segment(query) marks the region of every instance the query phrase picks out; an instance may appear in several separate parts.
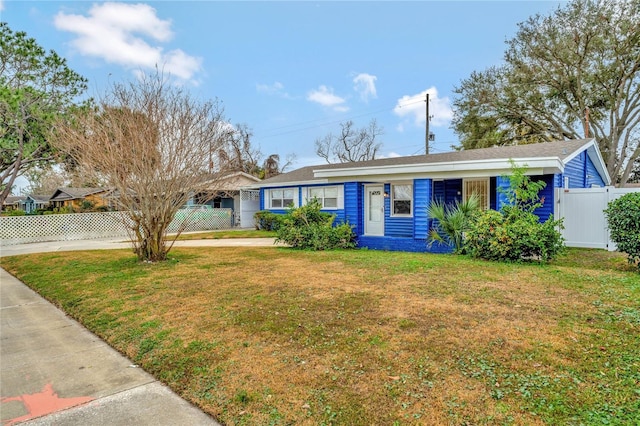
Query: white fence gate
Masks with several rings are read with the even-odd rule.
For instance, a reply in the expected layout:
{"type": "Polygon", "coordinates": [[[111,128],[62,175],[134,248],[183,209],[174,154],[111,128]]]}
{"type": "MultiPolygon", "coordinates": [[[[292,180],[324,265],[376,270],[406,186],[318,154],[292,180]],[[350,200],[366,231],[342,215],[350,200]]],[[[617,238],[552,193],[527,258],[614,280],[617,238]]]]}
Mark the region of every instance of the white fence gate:
{"type": "Polygon", "coordinates": [[[564,218],[564,226],[563,235],[565,239],[565,245],[572,247],[597,248],[606,249],[612,251],[616,249],[615,243],[611,241],[604,211],[607,207],[609,202],[614,200],[627,193],[634,192],[640,192],[640,188],[625,188],[603,187],[601,188],[575,189],[558,189],[558,207],[556,215],[559,218],[564,218]]]}
{"type": "Polygon", "coordinates": [[[250,228],[254,226],[254,214],[260,210],[259,190],[240,190],[240,226],[244,228],[250,228]]]}

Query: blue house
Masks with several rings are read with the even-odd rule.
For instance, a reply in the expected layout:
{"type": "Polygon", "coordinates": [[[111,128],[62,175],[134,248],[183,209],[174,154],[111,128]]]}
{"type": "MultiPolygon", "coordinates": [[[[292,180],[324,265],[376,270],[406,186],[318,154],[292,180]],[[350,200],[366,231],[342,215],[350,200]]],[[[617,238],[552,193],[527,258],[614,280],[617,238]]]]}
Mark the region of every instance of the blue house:
{"type": "Polygon", "coordinates": [[[426,155],[382,159],[358,162],[304,167],[266,180],[255,186],[260,189],[260,209],[284,214],[289,205],[299,207],[314,197],[321,201],[324,211],[336,214],[336,223],[347,222],[351,224],[357,237],[358,246],[373,249],[404,251],[448,251],[447,247],[435,245],[428,248],[426,240],[431,221],[427,214],[427,208],[434,199],[447,203],[464,200],[475,192],[480,197],[482,208],[499,210],[507,200],[501,188],[509,187],[510,160],[521,166],[526,164],[527,174],[546,183],[546,188],[539,194],[544,205],[535,212],[543,221],[557,212],[558,191],[568,188],[586,188],[610,185],[610,178],[598,147],[593,139],[583,139],[515,146],[496,147],[426,155]]]}

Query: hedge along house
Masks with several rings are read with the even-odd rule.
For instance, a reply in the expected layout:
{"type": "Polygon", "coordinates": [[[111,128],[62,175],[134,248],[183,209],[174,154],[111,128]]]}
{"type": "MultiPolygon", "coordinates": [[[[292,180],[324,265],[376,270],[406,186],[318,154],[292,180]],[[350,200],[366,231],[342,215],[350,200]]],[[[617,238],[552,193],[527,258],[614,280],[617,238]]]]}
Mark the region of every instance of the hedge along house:
{"type": "Polygon", "coordinates": [[[512,160],[519,166],[527,165],[527,174],[535,180],[543,180],[547,185],[539,195],[544,205],[535,212],[544,221],[557,210],[558,188],[585,188],[610,185],[610,179],[597,145],[593,139],[583,139],[515,146],[496,147],[417,156],[392,158],[350,163],[309,166],[265,180],[260,185],[260,209],[285,214],[289,205],[298,207],[315,197],[321,201],[324,211],[336,214],[336,222],[347,222],[351,224],[357,237],[358,246],[383,250],[447,252],[451,248],[436,244],[427,247],[427,234],[432,224],[427,213],[428,207],[434,199],[448,203],[464,200],[475,192],[480,197],[482,208],[499,210],[507,201],[504,189],[508,188],[512,160]]]}

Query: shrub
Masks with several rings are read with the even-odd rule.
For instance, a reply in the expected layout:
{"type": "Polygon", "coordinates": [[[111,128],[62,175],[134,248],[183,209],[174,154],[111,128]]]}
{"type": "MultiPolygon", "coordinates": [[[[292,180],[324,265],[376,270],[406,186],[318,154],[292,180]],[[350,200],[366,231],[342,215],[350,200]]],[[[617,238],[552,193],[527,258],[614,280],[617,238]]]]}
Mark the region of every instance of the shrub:
{"type": "Polygon", "coordinates": [[[467,234],[466,247],[470,254],[476,257],[491,260],[499,260],[516,261],[536,259],[547,261],[553,259],[564,249],[563,238],[556,228],[562,221],[554,221],[552,217],[543,223],[539,223],[539,218],[531,212],[520,212],[516,215],[492,210],[488,210],[481,213],[467,234]]]}
{"type": "Polygon", "coordinates": [[[542,181],[534,182],[525,174],[527,167],[518,167],[512,161],[512,173],[509,177],[510,187],[506,192],[508,203],[499,212],[492,210],[483,212],[472,224],[466,238],[466,247],[470,254],[476,257],[492,260],[504,260],[511,261],[532,260],[536,259],[546,261],[553,259],[564,250],[564,240],[558,229],[562,227],[562,220],[554,220],[552,215],[545,223],[540,223],[539,218],[533,212],[542,205],[538,195],[539,191],[547,185],[542,181]]]}
{"type": "Polygon", "coordinates": [[[260,230],[277,231],[281,223],[284,216],[280,214],[276,214],[266,210],[262,210],[254,213],[254,220],[256,229],[260,230]]]}
{"type": "Polygon", "coordinates": [[[8,210],[6,213],[7,216],[24,216],[26,215],[25,211],[24,211],[20,209],[14,209],[12,210],[8,210]]]}
{"type": "Polygon", "coordinates": [[[627,254],[629,263],[636,264],[640,271],[640,193],[637,192],[633,193],[629,193],[609,203],[607,209],[604,210],[607,220],[611,238],[617,244],[617,250],[627,254]]]}
{"type": "Polygon", "coordinates": [[[276,241],[283,242],[294,248],[314,250],[328,250],[342,248],[351,248],[355,247],[354,235],[351,226],[347,222],[333,227],[335,215],[321,211],[321,204],[316,198],[302,207],[289,209],[288,213],[284,215],[277,232],[277,237],[276,241]]]}

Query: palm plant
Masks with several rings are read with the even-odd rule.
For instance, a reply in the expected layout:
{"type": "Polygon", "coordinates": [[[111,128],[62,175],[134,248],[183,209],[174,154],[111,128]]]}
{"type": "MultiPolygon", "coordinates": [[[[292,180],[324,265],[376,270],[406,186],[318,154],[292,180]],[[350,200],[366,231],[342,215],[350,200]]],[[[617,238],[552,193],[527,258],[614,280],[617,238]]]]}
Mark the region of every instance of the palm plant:
{"type": "Polygon", "coordinates": [[[430,248],[436,242],[454,247],[454,253],[460,254],[464,252],[464,235],[469,230],[473,219],[480,210],[480,198],[474,193],[464,201],[460,202],[456,200],[453,204],[446,204],[439,200],[434,200],[428,208],[428,216],[434,220],[432,228],[428,231],[428,243],[430,248]]]}

